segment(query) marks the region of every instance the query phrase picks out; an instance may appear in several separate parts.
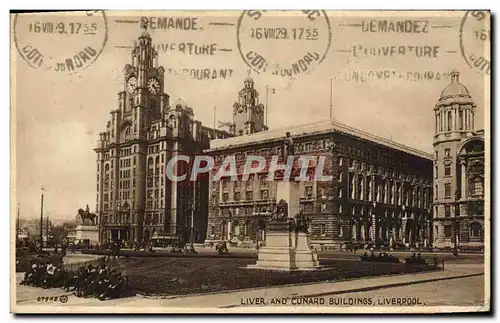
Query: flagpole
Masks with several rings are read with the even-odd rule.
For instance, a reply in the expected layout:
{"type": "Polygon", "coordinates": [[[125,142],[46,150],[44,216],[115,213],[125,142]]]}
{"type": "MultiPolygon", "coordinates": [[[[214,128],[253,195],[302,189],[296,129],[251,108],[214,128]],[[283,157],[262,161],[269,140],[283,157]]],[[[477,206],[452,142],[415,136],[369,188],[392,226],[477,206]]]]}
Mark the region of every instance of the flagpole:
{"type": "Polygon", "coordinates": [[[333,82],[333,78],[330,78],[330,119],[334,118],[333,117],[333,103],[332,94],[333,96],[332,90],[333,82]]]}
{"type": "Polygon", "coordinates": [[[41,191],[41,204],[40,221],[40,251],[43,251],[43,207],[44,193],[44,189],[42,186],[41,191]]]}
{"type": "Polygon", "coordinates": [[[267,128],[268,126],[268,85],[266,85],[266,98],[265,115],[265,124],[267,128]]]}
{"type": "Polygon", "coordinates": [[[213,127],[215,130],[216,126],[216,108],[214,105],[214,110],[213,123],[213,127]]]}
{"type": "Polygon", "coordinates": [[[17,209],[17,225],[16,236],[16,240],[20,239],[19,238],[20,222],[20,205],[18,202],[17,209]]]}

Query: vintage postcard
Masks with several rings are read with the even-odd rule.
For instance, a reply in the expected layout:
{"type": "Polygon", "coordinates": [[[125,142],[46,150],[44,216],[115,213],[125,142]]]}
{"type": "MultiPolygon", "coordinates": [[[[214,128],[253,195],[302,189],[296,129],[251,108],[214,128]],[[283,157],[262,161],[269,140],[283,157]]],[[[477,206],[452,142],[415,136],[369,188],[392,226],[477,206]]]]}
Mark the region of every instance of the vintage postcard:
{"type": "Polygon", "coordinates": [[[398,11],[248,10],[244,11],[100,11],[11,13],[11,161],[11,311],[17,313],[434,313],[490,311],[490,11],[398,11]]]}

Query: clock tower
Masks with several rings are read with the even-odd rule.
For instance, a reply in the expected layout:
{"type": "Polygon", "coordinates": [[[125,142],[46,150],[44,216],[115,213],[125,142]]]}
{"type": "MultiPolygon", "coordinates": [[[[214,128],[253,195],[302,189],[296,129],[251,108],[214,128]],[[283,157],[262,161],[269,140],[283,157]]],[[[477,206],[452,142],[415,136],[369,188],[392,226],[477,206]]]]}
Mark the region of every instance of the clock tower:
{"type": "MultiPolygon", "coordinates": [[[[110,117],[105,132],[100,133],[97,149],[97,181],[96,212],[100,218],[100,242],[121,240],[128,243],[149,244],[164,241],[178,241],[200,240],[205,236],[208,193],[206,180],[193,183],[183,183],[171,180],[167,175],[168,162],[177,155],[195,156],[207,149],[211,138],[224,138],[232,134],[202,126],[201,122],[194,119],[193,109],[181,100],[170,106],[169,97],[165,92],[164,68],[158,65],[158,53],[153,47],[146,20],[141,23],[142,30],[132,49],[130,63],[125,65],[123,72],[123,90],[118,93],[118,107],[110,112],[110,117]]],[[[180,163],[174,165],[174,174],[182,171],[180,163]]]]}
{"type": "Polygon", "coordinates": [[[120,99],[120,110],[123,115],[130,116],[129,120],[133,126],[132,136],[137,139],[145,139],[148,127],[151,121],[161,118],[168,108],[169,102],[169,96],[164,93],[164,68],[158,65],[158,52],[153,48],[151,37],[147,30],[147,23],[143,21],[142,25],[143,31],[134,45],[131,56],[132,59],[131,64],[127,64],[124,69],[124,91],[119,93],[120,99]]]}

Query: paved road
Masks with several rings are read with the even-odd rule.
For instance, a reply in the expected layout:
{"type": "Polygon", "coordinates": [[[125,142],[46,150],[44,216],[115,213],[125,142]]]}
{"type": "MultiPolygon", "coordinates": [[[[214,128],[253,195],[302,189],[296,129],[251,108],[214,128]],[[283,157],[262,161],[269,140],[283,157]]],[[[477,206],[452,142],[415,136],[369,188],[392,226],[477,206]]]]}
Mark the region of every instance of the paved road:
{"type": "Polygon", "coordinates": [[[392,298],[396,298],[395,303],[398,299],[417,300],[425,306],[479,306],[484,305],[484,276],[474,276],[465,278],[438,281],[434,282],[382,289],[353,293],[348,293],[337,296],[342,299],[357,298],[370,298],[374,304],[393,302],[392,298]]]}

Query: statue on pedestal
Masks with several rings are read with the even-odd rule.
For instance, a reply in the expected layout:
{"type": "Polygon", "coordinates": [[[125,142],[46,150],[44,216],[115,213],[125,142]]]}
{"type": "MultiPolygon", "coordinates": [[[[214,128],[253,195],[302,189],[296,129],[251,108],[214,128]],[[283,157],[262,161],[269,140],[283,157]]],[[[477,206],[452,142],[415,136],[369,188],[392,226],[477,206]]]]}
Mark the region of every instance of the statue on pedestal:
{"type": "Polygon", "coordinates": [[[284,139],[283,154],[283,158],[286,163],[287,160],[289,155],[290,156],[294,156],[295,154],[295,149],[293,140],[292,140],[290,132],[286,132],[286,138],[284,139]]]}
{"type": "Polygon", "coordinates": [[[272,215],[270,220],[273,222],[274,221],[283,221],[287,219],[288,217],[288,204],[285,200],[281,199],[275,207],[275,210],[272,215]]]}
{"type": "Polygon", "coordinates": [[[89,206],[87,204],[86,209],[87,210],[79,209],[78,210],[78,214],[80,217],[81,221],[84,226],[95,226],[97,221],[96,220],[97,216],[95,213],[91,213],[89,210],[89,206]]]}

